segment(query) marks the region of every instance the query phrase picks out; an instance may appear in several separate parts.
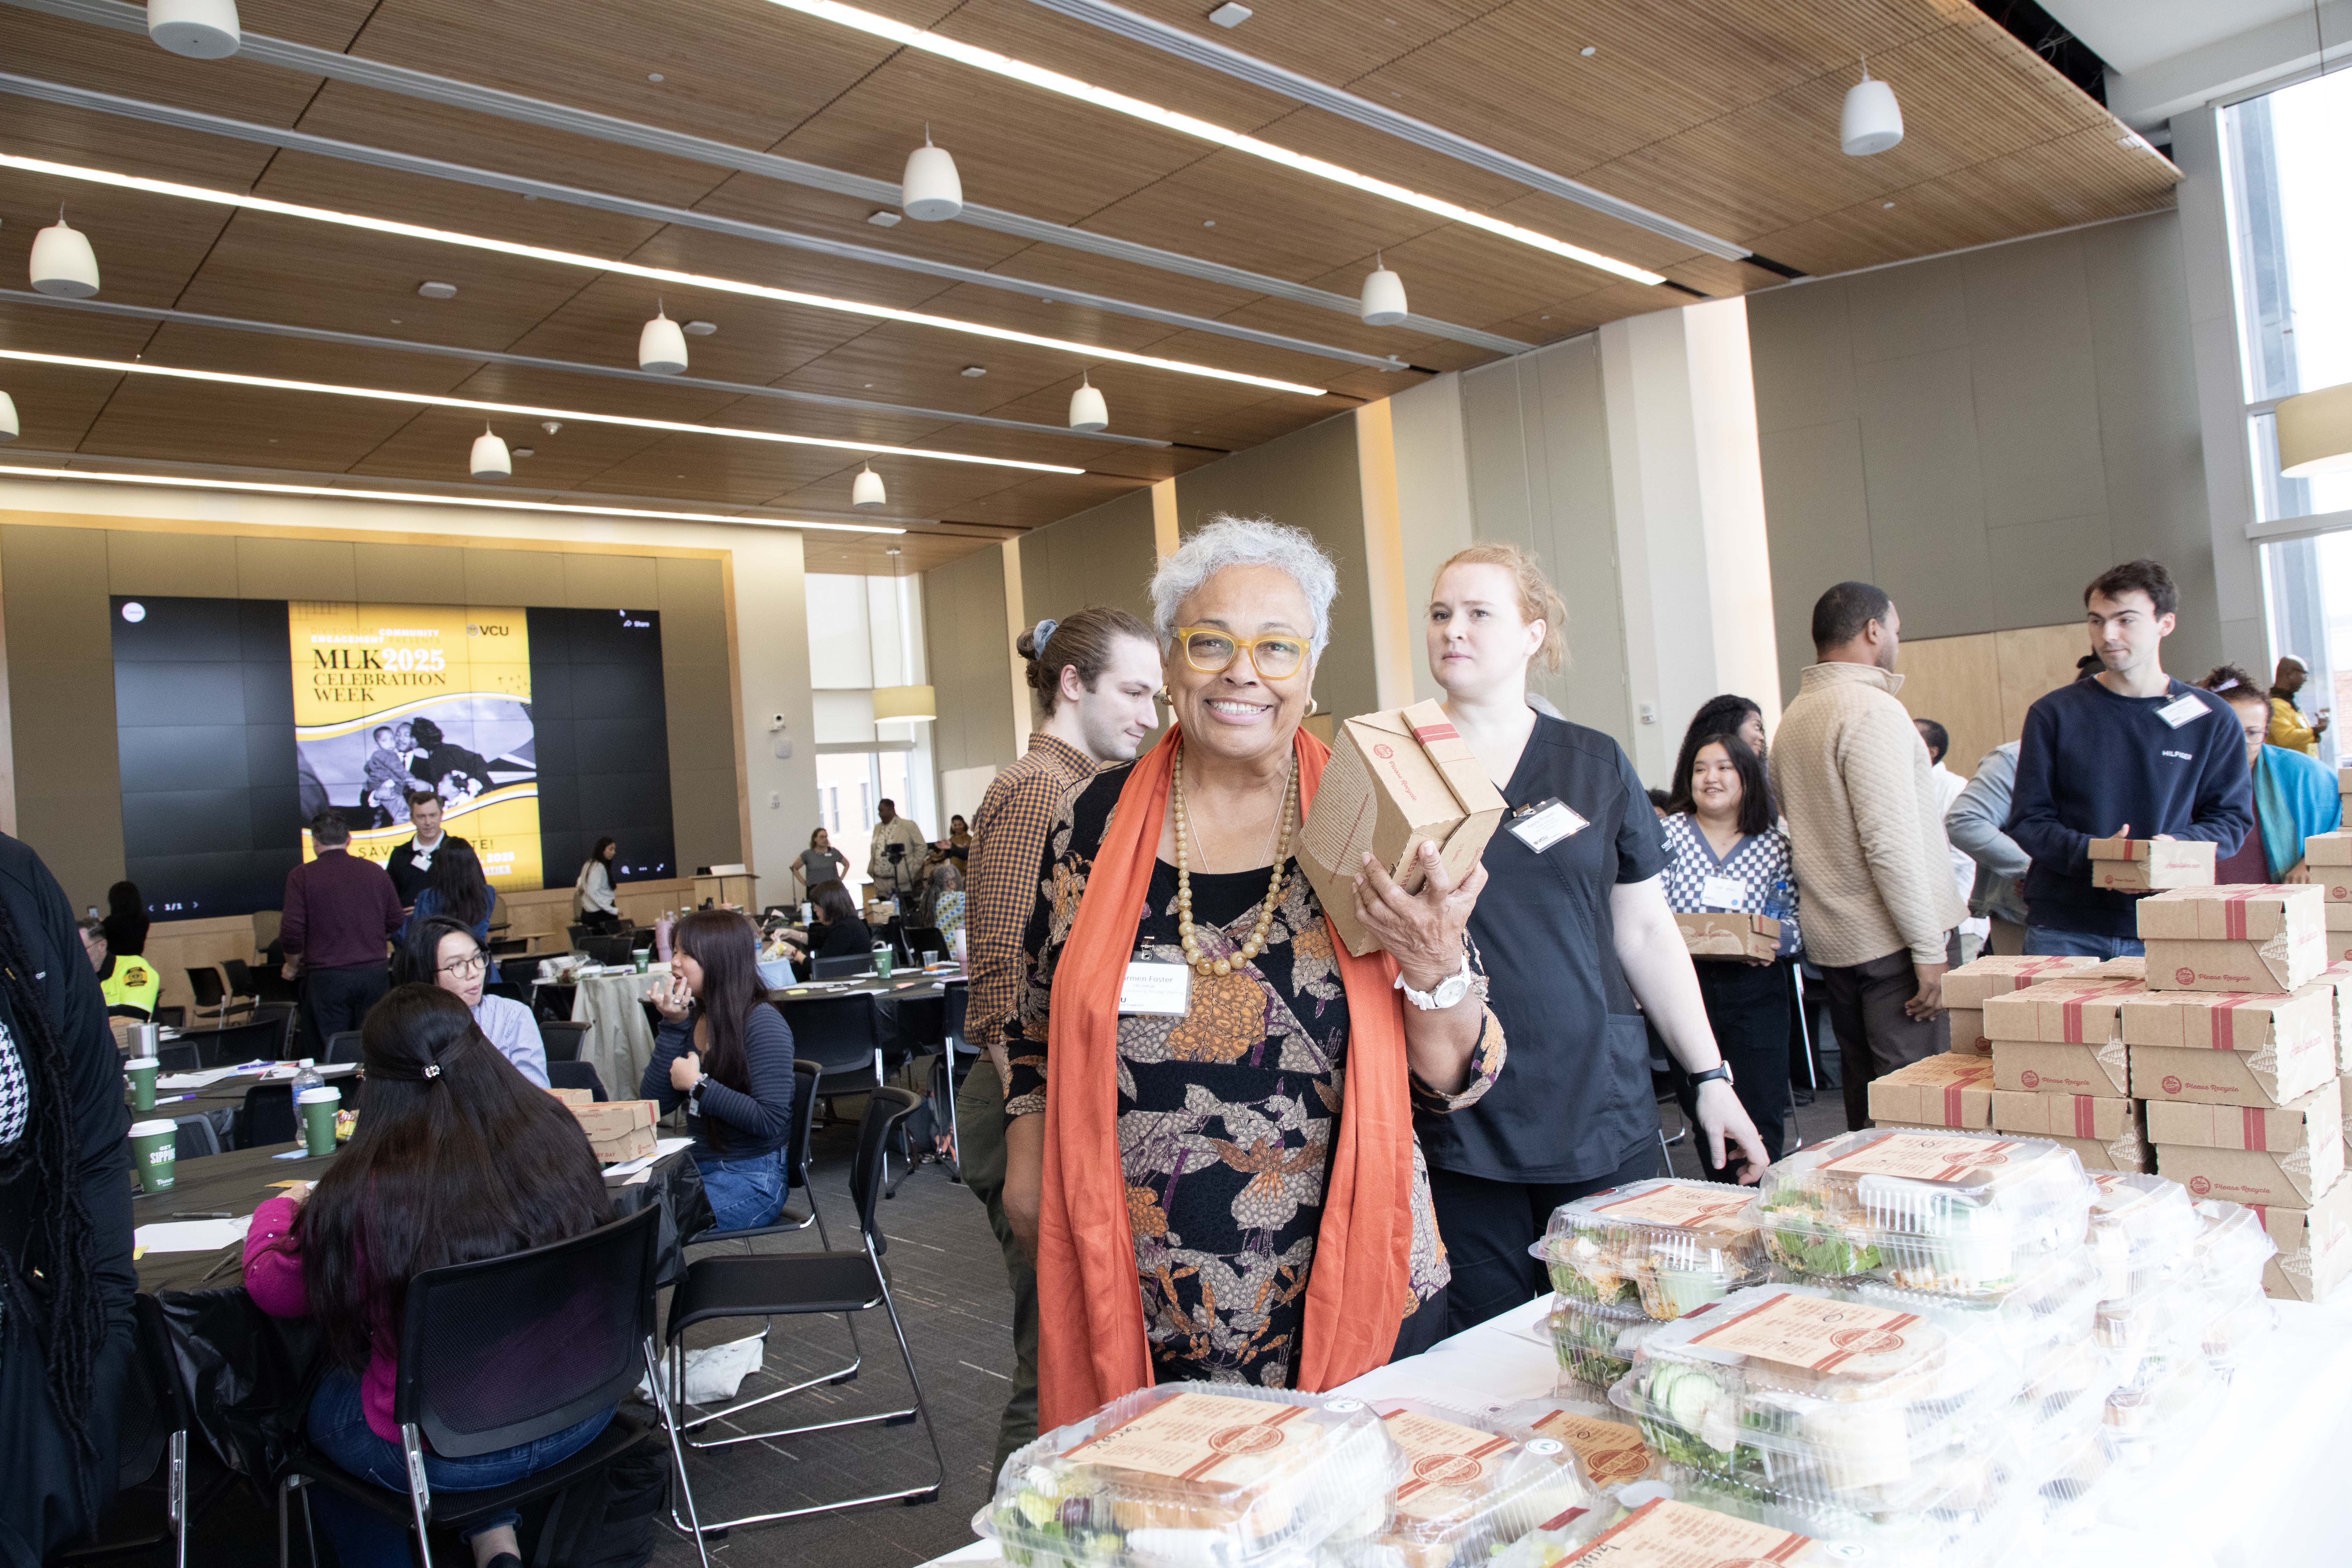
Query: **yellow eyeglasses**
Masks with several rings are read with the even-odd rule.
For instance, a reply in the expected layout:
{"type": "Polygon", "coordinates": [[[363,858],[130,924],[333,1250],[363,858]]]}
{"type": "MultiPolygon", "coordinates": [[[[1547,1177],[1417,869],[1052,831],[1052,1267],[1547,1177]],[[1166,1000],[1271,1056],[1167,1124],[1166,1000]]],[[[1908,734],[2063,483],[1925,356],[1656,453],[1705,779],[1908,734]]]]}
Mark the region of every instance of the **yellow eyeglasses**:
{"type": "Polygon", "coordinates": [[[1177,632],[1188,664],[1199,672],[1213,674],[1224,672],[1244,650],[1260,678],[1278,681],[1296,674],[1305,663],[1308,648],[1306,639],[1282,633],[1244,639],[1219,629],[1204,627],[1178,627],[1177,632]]]}

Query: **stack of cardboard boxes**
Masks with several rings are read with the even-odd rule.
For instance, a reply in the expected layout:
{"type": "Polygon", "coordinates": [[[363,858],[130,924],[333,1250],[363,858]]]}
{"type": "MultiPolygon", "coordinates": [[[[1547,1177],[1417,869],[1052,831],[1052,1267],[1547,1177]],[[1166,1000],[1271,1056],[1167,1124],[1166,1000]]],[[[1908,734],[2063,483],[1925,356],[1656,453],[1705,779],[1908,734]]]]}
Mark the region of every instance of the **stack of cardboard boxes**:
{"type": "Polygon", "coordinates": [[[2085,1169],[2142,1173],[2153,1168],[2139,1105],[2131,1088],[2120,1013],[2126,999],[2144,994],[2145,984],[2126,961],[2113,961],[1989,998],[1983,1006],[1983,1031],[1990,1039],[1994,1069],[1990,1123],[1994,1130],[2055,1140],[2076,1153],[2085,1169]]]}

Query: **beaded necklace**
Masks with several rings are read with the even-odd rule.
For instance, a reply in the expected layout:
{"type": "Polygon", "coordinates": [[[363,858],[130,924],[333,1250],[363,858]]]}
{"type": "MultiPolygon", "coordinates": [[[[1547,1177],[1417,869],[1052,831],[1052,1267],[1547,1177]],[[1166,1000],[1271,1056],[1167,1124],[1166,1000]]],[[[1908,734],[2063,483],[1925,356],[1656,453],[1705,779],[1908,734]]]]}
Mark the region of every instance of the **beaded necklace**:
{"type": "Polygon", "coordinates": [[[1268,891],[1252,932],[1234,959],[1205,959],[1200,952],[1192,920],[1187,844],[1190,831],[1183,794],[1181,742],[1174,763],[1171,794],[1178,882],[1179,932],[1186,960],[1202,976],[1225,975],[1251,962],[1264,949],[1281,895],[1297,793],[1297,765],[1294,752],[1278,822],[1279,831],[1268,891]]]}

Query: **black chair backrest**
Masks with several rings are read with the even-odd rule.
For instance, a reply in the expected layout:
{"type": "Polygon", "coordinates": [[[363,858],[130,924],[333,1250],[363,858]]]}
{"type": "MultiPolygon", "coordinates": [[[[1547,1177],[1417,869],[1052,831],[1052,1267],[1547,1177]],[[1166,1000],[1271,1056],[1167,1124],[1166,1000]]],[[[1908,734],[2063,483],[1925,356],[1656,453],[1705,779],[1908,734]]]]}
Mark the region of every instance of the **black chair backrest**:
{"type": "Polygon", "coordinates": [[[178,1005],[162,1005],[155,1010],[154,1020],[160,1024],[174,1028],[184,1027],[186,1020],[186,1009],[178,1005]]]}
{"type": "Polygon", "coordinates": [[[223,960],[221,967],[226,974],[228,994],[242,997],[255,997],[258,994],[254,977],[247,964],[243,961],[236,959],[223,960]]]}
{"type": "Polygon", "coordinates": [[[912,928],[906,932],[906,940],[912,955],[910,962],[919,962],[923,952],[937,952],[942,960],[952,956],[952,949],[943,933],[935,928],[912,928]]]}
{"type": "Polygon", "coordinates": [[[651,928],[638,928],[631,926],[624,929],[632,951],[654,951],[656,932],[651,928]]]}
{"type": "Polygon", "coordinates": [[[794,1068],[795,1091],[791,1134],[783,1154],[788,1188],[806,1188],[819,1081],[824,1071],[819,1062],[795,1058],[794,1068]]]}
{"type": "Polygon", "coordinates": [[[290,1082],[256,1084],[247,1089],[243,1109],[243,1146],[247,1148],[292,1142],[299,1136],[290,1082]]]}
{"type": "Polygon", "coordinates": [[[160,1073],[183,1073],[199,1070],[204,1066],[200,1051],[195,1045],[184,1039],[160,1043],[157,1053],[160,1073]]]}
{"type": "Polygon", "coordinates": [[[893,1133],[924,1101],[911,1091],[891,1085],[873,1089],[862,1118],[850,1180],[851,1193],[863,1229],[877,1257],[887,1249],[886,1240],[878,1226],[877,1203],[884,1188],[884,1163],[893,1133]]]}
{"type": "Polygon", "coordinates": [[[323,1061],[330,1064],[358,1063],[362,1060],[362,1032],[357,1030],[338,1031],[329,1037],[323,1061]]]}
{"type": "Polygon", "coordinates": [[[650,1205],[632,1215],[576,1237],[528,1251],[428,1271],[407,1283],[394,1404],[394,1421],[416,1424],[434,1453],[457,1459],[529,1444],[569,1427],[626,1396],[646,1371],[641,1348],[652,1331],[661,1206],[650,1205]]]}
{"type": "Polygon", "coordinates": [[[190,1030],[181,1037],[194,1044],[205,1067],[236,1065],[253,1060],[279,1060],[289,1032],[290,1015],[267,1015],[251,1021],[218,1029],[190,1030]]]}
{"type": "Polygon", "coordinates": [[[871,954],[845,954],[833,957],[819,956],[813,960],[812,977],[818,980],[852,977],[866,974],[872,967],[871,954]]]}
{"type": "Polygon", "coordinates": [[[484,986],[484,993],[527,1005],[528,1000],[520,984],[504,980],[488,981],[484,986]]]}
{"type": "Polygon", "coordinates": [[[590,1026],[587,1023],[553,1020],[541,1020],[539,1025],[540,1033],[550,1062],[572,1062],[578,1059],[583,1041],[590,1026]]]}
{"type": "Polygon", "coordinates": [[[584,951],[583,945],[589,931],[589,927],[580,924],[572,924],[567,927],[568,939],[572,951],[584,951]]]}
{"type": "Polygon", "coordinates": [[[211,965],[200,968],[189,967],[185,971],[197,1007],[207,1010],[218,1007],[226,998],[226,994],[219,971],[211,965]]]}
{"type": "Polygon", "coordinates": [[[174,1118],[174,1161],[206,1157],[223,1152],[217,1130],[206,1115],[193,1114],[174,1118]]]}
{"type": "Polygon", "coordinates": [[[576,985],[543,984],[535,986],[532,1001],[534,1010],[542,1020],[567,1020],[571,1018],[576,997],[576,985]]]}
{"type": "Polygon", "coordinates": [[[878,1039],[878,1025],[874,995],[860,993],[844,995],[785,1000],[779,1007],[793,1035],[795,1058],[812,1061],[824,1076],[860,1070],[871,1071],[878,1039]]]}
{"type": "Polygon", "coordinates": [[[966,1037],[966,1026],[968,1016],[969,990],[967,982],[957,980],[949,982],[944,988],[945,1032],[947,1039],[957,1051],[967,1053],[977,1051],[979,1047],[966,1037]]]}
{"type": "Polygon", "coordinates": [[[607,1102],[608,1096],[594,1063],[567,1059],[563,1060],[551,1059],[547,1067],[551,1088],[564,1089],[585,1089],[591,1090],[594,1102],[607,1102]]]}

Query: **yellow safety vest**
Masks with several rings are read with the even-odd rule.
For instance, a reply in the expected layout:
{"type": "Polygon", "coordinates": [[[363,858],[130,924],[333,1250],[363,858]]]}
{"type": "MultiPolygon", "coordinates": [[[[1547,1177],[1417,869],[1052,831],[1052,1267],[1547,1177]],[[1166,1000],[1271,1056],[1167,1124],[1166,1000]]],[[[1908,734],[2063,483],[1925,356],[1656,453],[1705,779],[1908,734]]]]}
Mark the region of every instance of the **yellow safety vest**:
{"type": "Polygon", "coordinates": [[[107,973],[100,977],[101,990],[110,1013],[118,1008],[136,1008],[142,1017],[152,1017],[160,994],[160,974],[142,956],[111,956],[107,973]]]}

